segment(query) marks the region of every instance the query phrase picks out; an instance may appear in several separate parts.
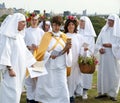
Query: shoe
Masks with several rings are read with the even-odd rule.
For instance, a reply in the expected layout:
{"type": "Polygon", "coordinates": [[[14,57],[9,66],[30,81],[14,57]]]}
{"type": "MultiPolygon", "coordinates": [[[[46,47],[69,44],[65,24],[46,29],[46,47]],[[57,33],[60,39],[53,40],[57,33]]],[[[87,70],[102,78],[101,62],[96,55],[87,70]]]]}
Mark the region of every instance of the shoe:
{"type": "Polygon", "coordinates": [[[99,99],[104,98],[109,96],[106,95],[99,95],[95,97],[95,99],[99,99]]]}
{"type": "Polygon", "coordinates": [[[83,91],[82,99],[85,99],[83,100],[88,99],[87,92],[89,90],[84,88],[83,91]]]}
{"type": "Polygon", "coordinates": [[[31,100],[27,99],[27,101],[26,99],[27,103],[39,103],[37,101],[33,100],[31,100]]]}
{"type": "Polygon", "coordinates": [[[73,96],[71,97],[70,98],[70,103],[75,103],[75,100],[73,96]]]}
{"type": "Polygon", "coordinates": [[[114,97],[110,97],[110,98],[112,101],[116,101],[118,100],[114,97]]]}
{"type": "Polygon", "coordinates": [[[83,94],[82,99],[84,100],[88,99],[88,98],[87,94],[83,94]]]}

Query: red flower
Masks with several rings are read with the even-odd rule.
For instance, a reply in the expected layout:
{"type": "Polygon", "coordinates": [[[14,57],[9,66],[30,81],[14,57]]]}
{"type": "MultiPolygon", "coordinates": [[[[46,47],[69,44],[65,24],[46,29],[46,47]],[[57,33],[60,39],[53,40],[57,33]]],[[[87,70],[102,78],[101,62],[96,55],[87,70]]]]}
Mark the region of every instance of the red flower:
{"type": "Polygon", "coordinates": [[[35,17],[35,14],[33,12],[32,17],[35,17]]]}
{"type": "Polygon", "coordinates": [[[29,18],[26,18],[27,23],[28,22],[32,21],[31,20],[30,16],[29,18]]]}
{"type": "Polygon", "coordinates": [[[73,20],[77,19],[73,16],[68,16],[68,19],[73,20]]]}

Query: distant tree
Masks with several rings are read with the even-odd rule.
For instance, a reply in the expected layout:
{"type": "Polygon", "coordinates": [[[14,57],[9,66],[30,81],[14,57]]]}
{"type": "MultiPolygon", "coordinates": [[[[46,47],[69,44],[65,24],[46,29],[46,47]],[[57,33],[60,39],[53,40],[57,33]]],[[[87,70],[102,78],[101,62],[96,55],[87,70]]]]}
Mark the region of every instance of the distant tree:
{"type": "Polygon", "coordinates": [[[0,22],[4,22],[2,21],[9,15],[5,14],[0,17],[0,22]]]}
{"type": "Polygon", "coordinates": [[[98,36],[102,28],[105,24],[106,23],[105,19],[97,16],[92,17],[94,16],[90,16],[89,18],[90,18],[94,28],[97,36],[98,36]]]}

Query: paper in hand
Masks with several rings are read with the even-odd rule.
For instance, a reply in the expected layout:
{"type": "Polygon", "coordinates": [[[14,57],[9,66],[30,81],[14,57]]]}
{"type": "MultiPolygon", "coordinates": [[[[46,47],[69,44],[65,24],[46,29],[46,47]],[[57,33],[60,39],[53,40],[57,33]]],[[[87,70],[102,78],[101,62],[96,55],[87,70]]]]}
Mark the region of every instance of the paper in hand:
{"type": "Polygon", "coordinates": [[[44,62],[42,61],[38,61],[33,65],[33,69],[31,70],[38,72],[43,72],[44,68],[44,62]]]}
{"type": "Polygon", "coordinates": [[[42,60],[42,63],[41,61],[39,62],[39,61],[33,65],[35,66],[33,67],[29,67],[28,70],[29,73],[31,78],[33,78],[41,76],[48,74],[48,73],[42,60]]]}

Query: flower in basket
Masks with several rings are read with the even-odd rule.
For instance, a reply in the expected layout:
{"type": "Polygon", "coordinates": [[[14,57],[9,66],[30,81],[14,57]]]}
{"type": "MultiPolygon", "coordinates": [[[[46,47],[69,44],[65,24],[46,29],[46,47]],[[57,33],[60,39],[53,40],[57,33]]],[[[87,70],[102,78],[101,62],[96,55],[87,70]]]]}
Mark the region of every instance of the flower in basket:
{"type": "Polygon", "coordinates": [[[80,55],[78,59],[78,62],[80,70],[82,73],[92,74],[95,70],[95,67],[98,63],[98,61],[95,56],[89,56],[91,57],[83,56],[80,55]]]}
{"type": "Polygon", "coordinates": [[[78,61],[79,64],[84,64],[93,65],[97,65],[98,63],[98,61],[95,56],[86,57],[82,56],[79,56],[78,61]]]}

